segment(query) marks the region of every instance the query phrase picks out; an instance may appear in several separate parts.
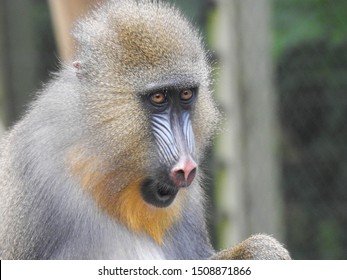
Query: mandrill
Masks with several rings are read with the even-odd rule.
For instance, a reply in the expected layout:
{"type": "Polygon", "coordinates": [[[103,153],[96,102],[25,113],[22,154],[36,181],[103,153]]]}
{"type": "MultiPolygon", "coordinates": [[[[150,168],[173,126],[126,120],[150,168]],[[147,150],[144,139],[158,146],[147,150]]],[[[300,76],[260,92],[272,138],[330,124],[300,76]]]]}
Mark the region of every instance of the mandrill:
{"type": "Polygon", "coordinates": [[[3,138],[0,145],[0,259],[206,259],[210,258],[289,259],[288,253],[276,240],[264,235],[254,236],[231,249],[215,254],[207,234],[204,216],[204,195],[200,183],[203,176],[199,164],[218,124],[218,114],[210,89],[210,70],[207,56],[198,33],[177,10],[167,4],[156,1],[138,1],[121,0],[107,2],[77,24],[73,33],[78,45],[74,62],[65,66],[41,92],[24,117],[3,138]]]}

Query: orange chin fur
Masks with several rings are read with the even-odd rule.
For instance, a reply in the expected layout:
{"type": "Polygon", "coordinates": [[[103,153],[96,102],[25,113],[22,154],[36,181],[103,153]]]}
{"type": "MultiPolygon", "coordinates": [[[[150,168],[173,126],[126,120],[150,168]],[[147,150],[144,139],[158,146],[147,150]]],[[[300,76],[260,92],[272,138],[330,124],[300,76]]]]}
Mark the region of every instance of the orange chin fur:
{"type": "Polygon", "coordinates": [[[166,232],[180,217],[181,213],[181,205],[185,196],[184,194],[185,190],[181,190],[178,194],[174,202],[168,208],[158,208],[146,203],[141,196],[140,191],[140,185],[137,183],[127,186],[124,190],[120,192],[117,198],[117,205],[114,211],[114,215],[131,229],[137,232],[145,232],[154,239],[157,243],[161,245],[166,232]]]}
{"type": "Polygon", "coordinates": [[[82,185],[94,198],[99,207],[105,211],[109,215],[116,219],[125,225],[131,230],[137,233],[144,233],[150,236],[156,242],[162,246],[163,240],[166,233],[172,226],[180,218],[181,214],[182,205],[186,196],[186,189],[180,190],[172,204],[168,207],[164,208],[158,208],[147,203],[143,199],[141,195],[140,186],[142,178],[137,179],[120,190],[117,190],[112,183],[120,174],[112,173],[102,173],[94,170],[93,166],[94,162],[91,160],[83,161],[79,160],[72,163],[72,173],[80,179],[82,185]]]}

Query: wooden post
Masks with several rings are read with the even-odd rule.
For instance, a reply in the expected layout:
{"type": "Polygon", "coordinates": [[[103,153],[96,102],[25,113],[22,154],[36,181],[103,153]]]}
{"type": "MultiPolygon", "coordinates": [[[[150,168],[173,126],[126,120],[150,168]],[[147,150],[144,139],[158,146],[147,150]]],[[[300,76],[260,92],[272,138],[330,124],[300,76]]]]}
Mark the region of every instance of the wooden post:
{"type": "Polygon", "coordinates": [[[269,1],[265,0],[218,0],[219,23],[216,29],[218,36],[216,46],[218,55],[221,63],[220,68],[221,75],[218,84],[218,90],[222,105],[226,115],[225,133],[221,137],[219,141],[219,156],[224,166],[220,176],[222,182],[218,193],[224,194],[220,197],[222,217],[227,221],[227,225],[223,227],[221,247],[225,247],[240,241],[251,234],[261,232],[269,233],[280,239],[282,238],[282,222],[281,197],[279,189],[279,165],[277,145],[276,100],[273,84],[272,70],[269,1]]]}
{"type": "Polygon", "coordinates": [[[63,61],[68,61],[72,59],[75,47],[73,39],[71,35],[71,30],[76,19],[86,14],[92,5],[95,5],[103,0],[49,0],[49,4],[52,17],[53,25],[59,53],[63,61]]]}

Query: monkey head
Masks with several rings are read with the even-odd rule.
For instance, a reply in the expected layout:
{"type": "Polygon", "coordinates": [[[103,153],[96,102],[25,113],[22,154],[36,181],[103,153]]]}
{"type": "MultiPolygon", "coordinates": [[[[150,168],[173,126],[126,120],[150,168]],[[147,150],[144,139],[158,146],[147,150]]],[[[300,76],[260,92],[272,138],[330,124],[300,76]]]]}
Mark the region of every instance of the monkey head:
{"type": "Polygon", "coordinates": [[[93,196],[98,204],[109,214],[133,230],[147,233],[160,244],[163,235],[180,216],[184,204],[192,189],[199,188],[198,180],[201,175],[199,164],[206,148],[210,141],[218,119],[218,113],[210,91],[210,69],[208,65],[208,59],[199,34],[181,14],[167,4],[155,1],[121,1],[109,2],[77,25],[74,32],[79,46],[73,66],[78,82],[78,91],[85,109],[85,118],[84,141],[75,149],[72,170],[80,179],[83,185],[93,196]]]}

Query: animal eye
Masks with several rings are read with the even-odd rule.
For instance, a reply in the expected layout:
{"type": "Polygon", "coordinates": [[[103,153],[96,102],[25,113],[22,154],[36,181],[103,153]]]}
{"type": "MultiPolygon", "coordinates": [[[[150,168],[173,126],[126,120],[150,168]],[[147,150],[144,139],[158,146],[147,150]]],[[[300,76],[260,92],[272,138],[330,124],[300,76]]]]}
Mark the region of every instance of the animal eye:
{"type": "Polygon", "coordinates": [[[185,102],[187,102],[191,100],[193,96],[193,94],[192,90],[183,90],[180,94],[180,99],[185,102]]]}
{"type": "Polygon", "coordinates": [[[159,105],[165,103],[167,100],[166,96],[164,92],[158,92],[154,93],[150,95],[150,99],[153,104],[159,105]]]}

